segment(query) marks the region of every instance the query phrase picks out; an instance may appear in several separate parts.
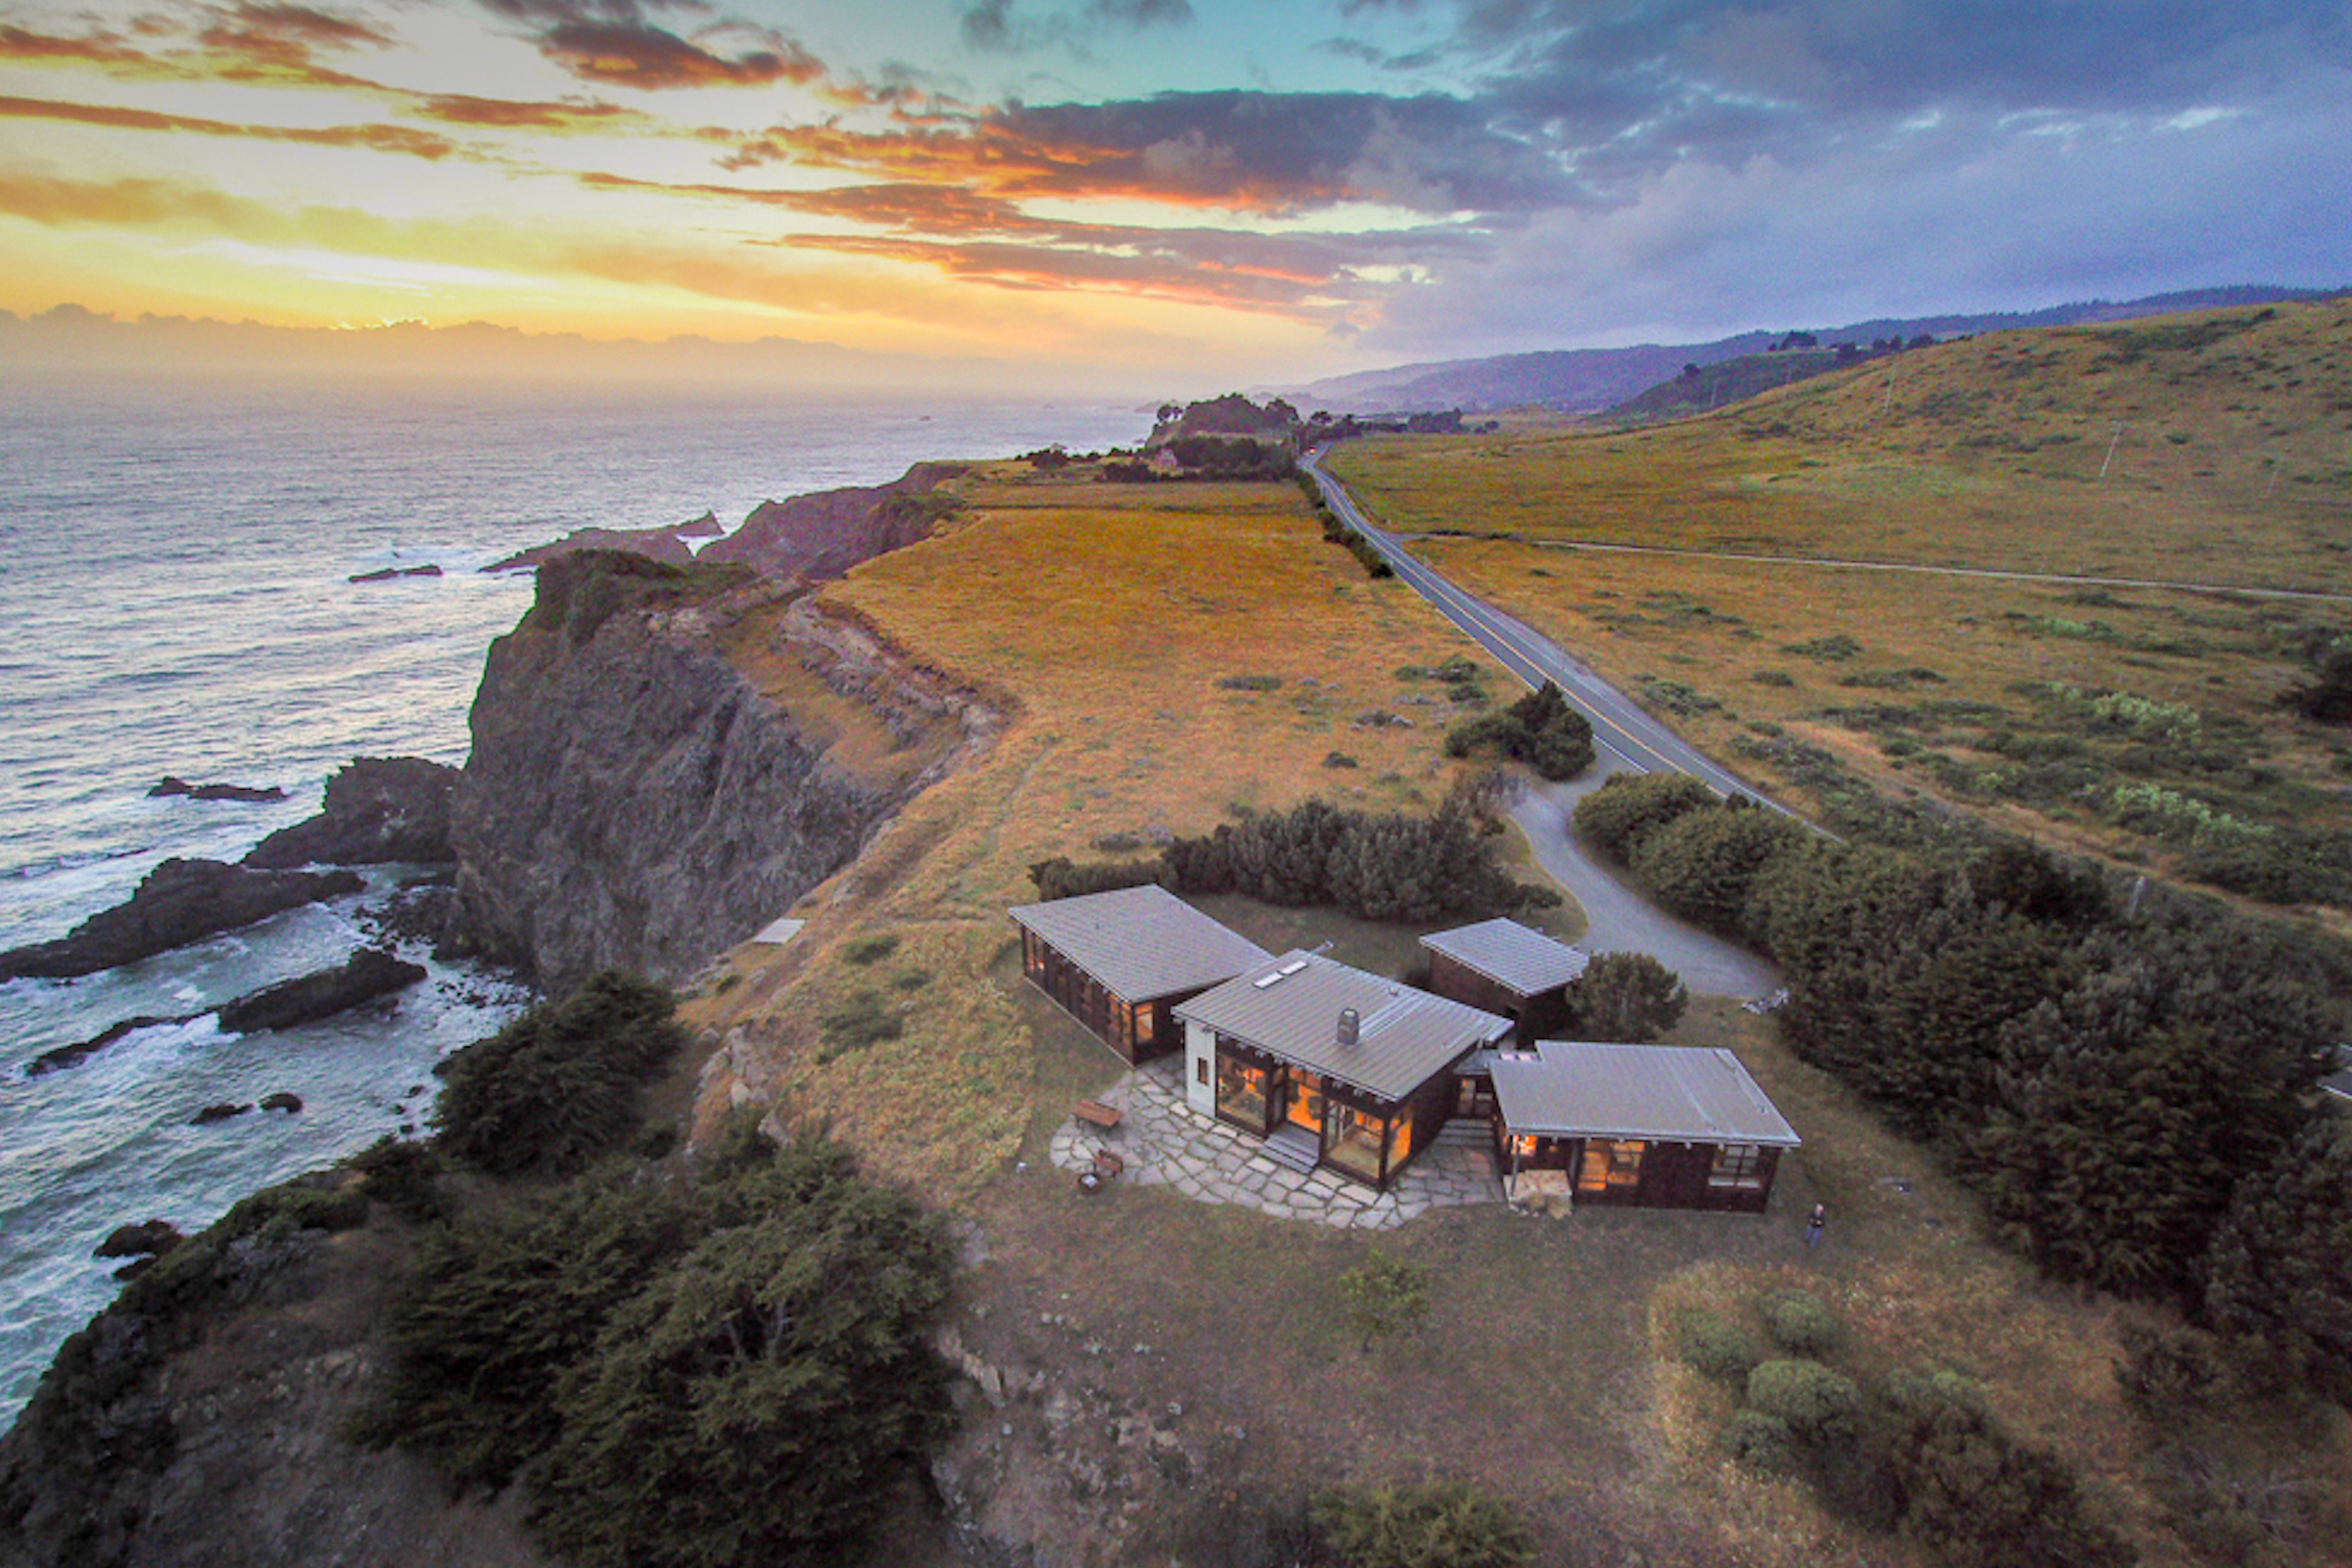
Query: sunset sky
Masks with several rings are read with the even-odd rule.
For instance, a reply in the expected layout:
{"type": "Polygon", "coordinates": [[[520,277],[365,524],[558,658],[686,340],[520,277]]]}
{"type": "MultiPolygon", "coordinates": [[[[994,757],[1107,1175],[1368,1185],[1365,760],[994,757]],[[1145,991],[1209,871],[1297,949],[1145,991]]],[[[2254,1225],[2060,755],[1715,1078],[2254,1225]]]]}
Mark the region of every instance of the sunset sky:
{"type": "Polygon", "coordinates": [[[70,301],[128,320],[149,312],[317,326],[476,321],[596,337],[789,338],[910,355],[986,356],[1213,388],[1418,359],[1659,340],[1950,310],[2007,309],[2225,283],[2352,284],[2352,9],[2329,2],[1844,0],[1350,0],[1272,6],[1211,0],[107,0],[52,6],[0,0],[0,309],[28,316],[70,301]]]}

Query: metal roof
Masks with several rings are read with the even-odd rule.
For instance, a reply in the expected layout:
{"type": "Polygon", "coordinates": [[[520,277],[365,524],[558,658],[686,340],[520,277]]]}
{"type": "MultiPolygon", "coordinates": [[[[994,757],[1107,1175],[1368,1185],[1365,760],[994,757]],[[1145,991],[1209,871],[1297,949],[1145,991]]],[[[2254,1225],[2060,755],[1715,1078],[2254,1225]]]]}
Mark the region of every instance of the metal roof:
{"type": "Polygon", "coordinates": [[[1400,1100],[1472,1049],[1498,1041],[1512,1028],[1508,1020],[1311,953],[1294,950],[1175,1008],[1176,1015],[1386,1100],[1400,1100]],[[1339,1014],[1351,1007],[1359,1014],[1358,1042],[1347,1046],[1338,1043],[1339,1014]]]}
{"type": "Polygon", "coordinates": [[[1491,1075],[1506,1128],[1513,1134],[1798,1146],[1802,1141],[1728,1049],[1646,1044],[1541,1042],[1533,1054],[1506,1053],[1495,1061],[1491,1075]]]}
{"type": "Polygon", "coordinates": [[[1142,886],[1012,908],[1010,916],[1111,991],[1131,1003],[1213,986],[1269,959],[1266,951],[1153,883],[1142,886]]]}
{"type": "Polygon", "coordinates": [[[1525,998],[1567,985],[1581,976],[1590,961],[1588,954],[1510,919],[1498,918],[1420,937],[1420,944],[1460,963],[1525,998]]]}

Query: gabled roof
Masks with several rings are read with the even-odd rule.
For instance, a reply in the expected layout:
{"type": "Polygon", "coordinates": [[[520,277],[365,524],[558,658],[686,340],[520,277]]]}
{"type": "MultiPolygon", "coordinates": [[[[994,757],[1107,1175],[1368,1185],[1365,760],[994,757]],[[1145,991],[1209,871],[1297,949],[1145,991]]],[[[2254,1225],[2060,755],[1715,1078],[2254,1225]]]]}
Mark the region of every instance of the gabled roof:
{"type": "Polygon", "coordinates": [[[1524,998],[1566,986],[1581,976],[1589,963],[1589,955],[1509,919],[1498,918],[1420,937],[1420,944],[1460,963],[1524,998]]]}
{"type": "Polygon", "coordinates": [[[1798,1146],[1802,1141],[1729,1050],[1649,1044],[1541,1042],[1533,1054],[1504,1053],[1495,1059],[1492,1077],[1505,1126],[1510,1134],[1798,1146]]]}
{"type": "Polygon", "coordinates": [[[1472,1049],[1493,1043],[1510,1032],[1510,1021],[1314,954],[1295,950],[1176,1007],[1175,1015],[1386,1100],[1400,1100],[1472,1049]],[[1341,1045],[1338,1038],[1340,1013],[1352,1008],[1359,1018],[1356,1044],[1341,1045]]]}
{"type": "Polygon", "coordinates": [[[1012,919],[1037,935],[1107,989],[1132,1003],[1213,986],[1269,959],[1266,951],[1153,883],[1137,886],[1016,907],[1008,910],[1012,919]]]}

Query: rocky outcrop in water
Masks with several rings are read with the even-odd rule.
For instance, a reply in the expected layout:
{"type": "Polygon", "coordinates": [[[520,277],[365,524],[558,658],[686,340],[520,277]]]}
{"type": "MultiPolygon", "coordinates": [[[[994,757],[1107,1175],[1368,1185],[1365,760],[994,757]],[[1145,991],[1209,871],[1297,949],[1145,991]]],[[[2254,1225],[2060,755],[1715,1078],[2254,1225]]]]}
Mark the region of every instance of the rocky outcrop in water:
{"type": "Polygon", "coordinates": [[[203,859],[169,859],[152,871],[127,902],[92,916],[63,938],[0,953],[0,980],[23,976],[59,978],[84,976],[156,955],[304,904],[359,891],[363,881],[349,871],[319,874],[255,869],[203,859]]]}
{"type": "Polygon", "coordinates": [[[327,780],[321,814],[270,835],[243,859],[245,866],[268,869],[316,864],[357,865],[399,863],[447,863],[454,857],[449,840],[449,811],[458,769],[421,758],[358,758],[327,780]]]}
{"type": "Polygon", "coordinates": [[[735,533],[707,547],[698,558],[706,562],[735,562],[748,565],[765,577],[839,578],[858,562],[925,538],[950,507],[934,487],[965,470],[963,464],[916,464],[899,479],[879,487],[847,488],[763,502],[735,533]]]}
{"type": "Polygon", "coordinates": [[[763,603],[746,572],[667,567],[636,558],[591,553],[560,558],[540,568],[536,604],[514,632],[493,645],[471,716],[473,749],[457,791],[452,830],[458,855],[458,929],[478,952],[519,964],[557,995],[602,967],[624,967],[674,980],[762,926],[855,855],[872,831],[928,779],[871,778],[835,765],[786,713],[766,701],[720,650],[720,637],[747,602],[763,603]]]}
{"type": "Polygon", "coordinates": [[[220,1010],[219,1023],[224,1031],[243,1033],[286,1029],[325,1019],[406,988],[425,978],[428,971],[380,949],[361,949],[343,965],[285,981],[241,998],[220,1010]]]}
{"type": "Polygon", "coordinates": [[[389,567],[349,576],[347,581],[356,584],[367,584],[414,578],[438,578],[444,576],[444,570],[438,564],[427,564],[412,568],[398,568],[389,567]]]}
{"type": "Polygon", "coordinates": [[[166,775],[148,792],[149,797],[184,797],[199,801],[225,801],[253,803],[277,802],[288,798],[287,790],[277,786],[251,786],[220,783],[195,784],[173,775],[166,775]]]}

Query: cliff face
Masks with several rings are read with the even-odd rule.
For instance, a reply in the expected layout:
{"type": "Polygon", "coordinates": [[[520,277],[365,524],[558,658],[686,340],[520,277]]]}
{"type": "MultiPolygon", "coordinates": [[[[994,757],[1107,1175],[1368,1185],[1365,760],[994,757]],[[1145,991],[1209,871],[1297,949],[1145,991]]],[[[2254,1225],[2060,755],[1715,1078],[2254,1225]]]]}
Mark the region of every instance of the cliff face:
{"type": "MultiPolygon", "coordinates": [[[[933,775],[838,763],[830,736],[812,732],[759,693],[723,651],[741,615],[775,607],[740,568],[678,570],[632,558],[586,552],[542,565],[536,604],[515,631],[493,645],[471,716],[472,754],[458,784],[453,810],[458,935],[474,947],[525,966],[550,993],[560,994],[600,968],[620,965],[674,981],[784,912],[795,898],[854,858],[872,831],[933,775]]],[[[960,717],[940,708],[935,724],[957,731],[960,717]]]]}
{"type": "Polygon", "coordinates": [[[920,463],[897,480],[884,486],[846,488],[763,502],[747,517],[741,528],[705,548],[700,558],[709,562],[738,562],[771,577],[838,578],[858,562],[924,538],[946,508],[932,493],[935,486],[963,470],[963,464],[920,463]]]}

